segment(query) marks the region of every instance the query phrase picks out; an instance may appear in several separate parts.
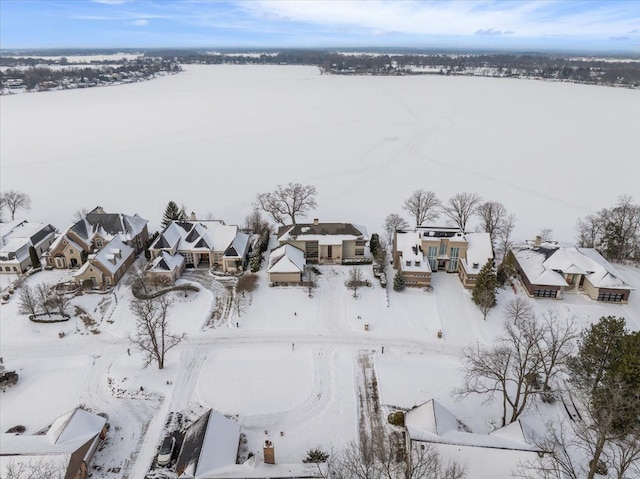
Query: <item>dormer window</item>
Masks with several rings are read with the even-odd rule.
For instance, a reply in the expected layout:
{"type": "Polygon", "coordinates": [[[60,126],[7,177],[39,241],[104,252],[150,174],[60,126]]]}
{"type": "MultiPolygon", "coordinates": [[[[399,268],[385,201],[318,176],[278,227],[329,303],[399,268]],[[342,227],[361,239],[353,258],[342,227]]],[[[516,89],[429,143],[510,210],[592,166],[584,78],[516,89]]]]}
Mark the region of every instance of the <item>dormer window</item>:
{"type": "Polygon", "coordinates": [[[406,262],[406,266],[411,266],[411,260],[407,260],[406,262]]]}
{"type": "Polygon", "coordinates": [[[95,241],[95,246],[98,248],[102,248],[104,245],[102,238],[97,238],[95,241]]]}
{"type": "Polygon", "coordinates": [[[417,260],[414,262],[415,267],[416,265],[418,268],[421,264],[421,262],[417,260]]]}

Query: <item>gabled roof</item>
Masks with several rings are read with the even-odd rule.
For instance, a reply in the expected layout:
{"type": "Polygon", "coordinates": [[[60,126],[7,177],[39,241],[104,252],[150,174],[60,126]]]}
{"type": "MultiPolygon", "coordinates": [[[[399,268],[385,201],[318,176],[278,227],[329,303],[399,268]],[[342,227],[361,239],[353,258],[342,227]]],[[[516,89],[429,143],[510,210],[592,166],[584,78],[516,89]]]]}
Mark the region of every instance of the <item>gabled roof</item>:
{"type": "Polygon", "coordinates": [[[278,229],[277,238],[279,242],[283,242],[293,240],[302,240],[311,241],[316,240],[323,244],[334,244],[343,240],[360,239],[369,240],[366,227],[349,223],[308,223],[283,226],[278,229]]]}
{"type": "Polygon", "coordinates": [[[225,257],[237,258],[241,258],[245,256],[249,247],[249,243],[250,235],[245,233],[239,232],[229,246],[225,251],[223,255],[225,257]]]}
{"type": "Polygon", "coordinates": [[[267,269],[268,273],[302,273],[306,264],[303,251],[289,244],[285,244],[271,250],[269,257],[269,265],[267,269]]]}
{"type": "MultiPolygon", "coordinates": [[[[51,224],[35,223],[30,223],[25,220],[15,220],[8,223],[4,223],[0,224],[0,254],[7,255],[10,253],[15,253],[22,248],[27,247],[26,254],[28,257],[28,247],[35,246],[48,236],[55,234],[55,229],[51,224]]],[[[19,258],[20,261],[25,258],[19,258]]]]}
{"type": "Polygon", "coordinates": [[[420,232],[414,231],[408,231],[398,230],[396,233],[396,249],[402,257],[402,261],[398,266],[402,271],[413,272],[431,272],[431,268],[428,260],[425,256],[425,252],[423,251],[420,232]],[[406,265],[408,261],[410,264],[406,265]]]}
{"type": "MultiPolygon", "coordinates": [[[[165,228],[151,245],[149,248],[154,250],[163,249],[186,252],[197,250],[201,250],[223,252],[237,239],[239,228],[234,225],[226,225],[222,222],[218,220],[199,220],[197,221],[174,221],[165,228]]],[[[243,238],[239,238],[238,246],[243,240],[243,238]]]]}
{"type": "Polygon", "coordinates": [[[134,249],[126,244],[122,235],[116,235],[113,239],[100,250],[94,257],[90,259],[76,272],[72,275],[75,277],[82,275],[90,265],[99,264],[110,273],[114,274],[122,267],[129,257],[135,254],[134,249]]]}
{"type": "Polygon", "coordinates": [[[489,233],[465,233],[465,237],[467,241],[467,247],[466,258],[462,258],[462,263],[467,273],[474,274],[479,273],[480,269],[486,264],[489,259],[493,259],[493,253],[491,241],[489,233]],[[477,264],[477,268],[473,266],[477,264]]]}
{"type": "Polygon", "coordinates": [[[174,271],[181,268],[185,261],[183,256],[178,253],[172,255],[165,251],[162,251],[159,255],[152,260],[147,269],[152,272],[163,272],[174,271]]]}
{"type": "Polygon", "coordinates": [[[100,207],[96,207],[68,229],[88,244],[98,235],[102,237],[108,241],[116,235],[120,234],[124,237],[126,241],[130,241],[143,231],[148,221],[137,214],[132,216],[123,214],[115,214],[107,213],[100,207]]]}

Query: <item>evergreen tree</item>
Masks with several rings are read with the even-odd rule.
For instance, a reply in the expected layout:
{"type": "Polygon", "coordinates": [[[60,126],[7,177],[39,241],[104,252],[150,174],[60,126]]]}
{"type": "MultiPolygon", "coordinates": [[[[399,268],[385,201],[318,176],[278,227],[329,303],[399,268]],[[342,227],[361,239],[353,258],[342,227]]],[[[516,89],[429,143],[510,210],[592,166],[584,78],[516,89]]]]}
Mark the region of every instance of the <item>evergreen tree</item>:
{"type": "Polygon", "coordinates": [[[475,286],[472,292],[472,299],[480,308],[483,314],[483,319],[485,319],[490,309],[496,305],[496,295],[498,283],[493,261],[490,259],[482,268],[478,274],[475,286]]]}
{"type": "Polygon", "coordinates": [[[380,244],[379,240],[379,236],[376,232],[371,235],[370,242],[370,250],[373,255],[376,256],[377,249],[379,248],[380,244]]]}
{"type": "Polygon", "coordinates": [[[40,268],[41,264],[36,251],[34,247],[30,245],[29,250],[29,252],[32,265],[33,268],[40,268]]]}
{"type": "Polygon", "coordinates": [[[400,291],[404,290],[406,285],[403,277],[400,271],[398,270],[395,275],[394,277],[393,288],[395,291],[400,291]]]}
{"type": "Polygon", "coordinates": [[[163,216],[162,223],[161,222],[163,228],[167,227],[171,222],[175,220],[184,219],[181,211],[177,204],[173,201],[169,201],[166,208],[163,216]]]}

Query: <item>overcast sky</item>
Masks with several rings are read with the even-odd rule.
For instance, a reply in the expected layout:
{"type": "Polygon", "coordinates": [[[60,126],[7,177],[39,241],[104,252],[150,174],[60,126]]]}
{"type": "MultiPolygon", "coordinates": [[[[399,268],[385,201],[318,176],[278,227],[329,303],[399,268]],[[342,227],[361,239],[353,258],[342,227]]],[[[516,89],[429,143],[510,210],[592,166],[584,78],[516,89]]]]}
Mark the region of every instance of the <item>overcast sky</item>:
{"type": "Polygon", "coordinates": [[[167,47],[241,48],[322,47],[387,47],[567,50],[594,52],[640,51],[640,0],[580,1],[576,0],[498,1],[385,1],[298,1],[124,0],[0,0],[0,49],[72,47],[76,48],[167,47]]]}

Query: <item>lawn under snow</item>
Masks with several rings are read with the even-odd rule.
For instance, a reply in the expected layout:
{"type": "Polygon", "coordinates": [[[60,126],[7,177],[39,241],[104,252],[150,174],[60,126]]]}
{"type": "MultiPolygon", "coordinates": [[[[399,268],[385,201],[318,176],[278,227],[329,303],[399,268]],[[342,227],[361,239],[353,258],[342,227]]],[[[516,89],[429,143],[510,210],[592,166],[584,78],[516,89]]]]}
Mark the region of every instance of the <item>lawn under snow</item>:
{"type": "Polygon", "coordinates": [[[633,90],[528,80],[430,76],[381,77],[320,75],[318,68],[291,66],[218,66],[186,65],[183,73],[116,87],[2,96],[0,146],[2,189],[15,189],[29,193],[34,203],[29,218],[65,228],[76,210],[102,205],[107,211],[137,213],[150,220],[150,229],[157,229],[167,201],[182,203],[202,217],[209,212],[231,224],[244,222],[256,194],[293,181],[318,186],[318,208],[311,215],[326,221],[348,221],[366,225],[370,232],[378,231],[387,213],[402,213],[401,204],[413,189],[433,190],[443,200],[460,191],[478,192],[486,199],[501,201],[517,216],[516,239],[530,239],[544,227],[553,228],[555,240],[573,241],[575,220],[614,203],[621,192],[639,196],[640,163],[631,160],[640,147],[640,92],[633,90]]]}
{"type": "MultiPolygon", "coordinates": [[[[338,450],[356,437],[360,423],[358,390],[364,386],[363,358],[370,358],[378,383],[382,411],[410,408],[435,397],[475,432],[490,432],[500,420],[500,404],[484,404],[479,396],[456,402],[450,392],[460,384],[462,348],[477,341],[489,344],[501,328],[503,307],[515,295],[511,289],[500,290],[498,305],[485,322],[456,275],[437,273],[433,279],[434,291],[409,290],[399,293],[379,287],[368,266],[361,267],[374,286],[361,289],[356,299],[344,285],[349,267],[323,266],[312,298],[302,287],[269,288],[264,271],[259,273],[258,286],[248,305],[213,327],[206,325],[216,302],[214,293],[200,284],[200,292],[171,293],[174,303],[170,311],[171,330],[188,333],[185,342],[169,352],[166,368],[160,372],[152,365],[143,370],[141,357],[125,338],[135,327],[128,306],[132,296],[124,278],[113,295],[84,295],[73,299],[73,309],[80,308],[94,320],[88,325],[76,314],[68,323],[36,324],[17,312],[16,297],[1,307],[0,344],[5,365],[21,374],[17,385],[3,393],[0,420],[1,431],[22,423],[30,434],[48,425],[52,419],[79,404],[108,414],[112,425],[107,446],[94,459],[104,469],[94,478],[141,477],[148,471],[164,433],[180,424],[171,413],[181,413],[188,422],[212,407],[237,420],[247,433],[250,447],[257,450],[266,436],[274,442],[279,462],[300,462],[308,449],[317,445],[338,450]],[[111,467],[122,468],[119,473],[104,472],[111,467]],[[443,330],[443,339],[437,339],[437,330],[443,330]]],[[[628,305],[607,305],[589,300],[586,296],[566,294],[562,301],[540,300],[532,302],[538,312],[553,311],[562,318],[573,316],[582,328],[606,314],[625,316],[630,329],[640,330],[640,297],[633,295],[628,305]]],[[[32,275],[27,284],[64,280],[68,272],[48,271],[32,275]]],[[[562,412],[561,408],[545,406],[528,413],[535,424],[562,412]]],[[[640,290],[640,269],[619,267],[630,283],[640,290]]]]}

